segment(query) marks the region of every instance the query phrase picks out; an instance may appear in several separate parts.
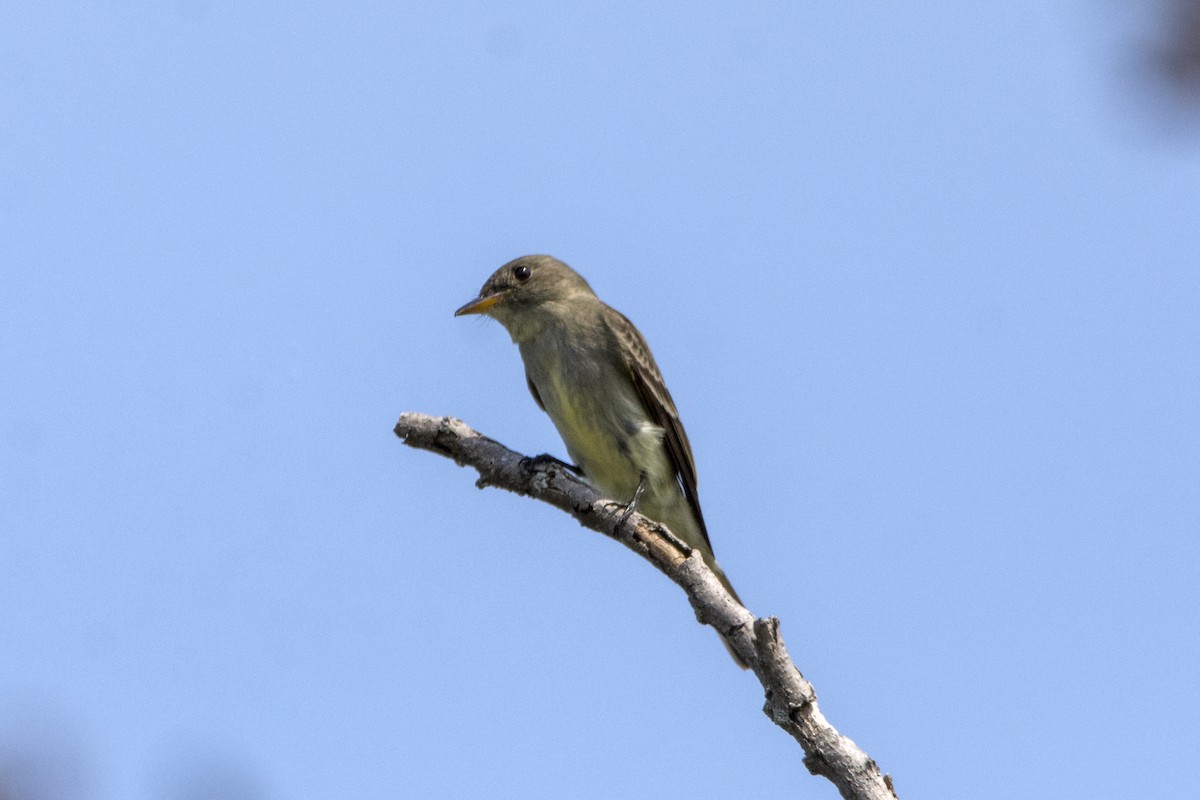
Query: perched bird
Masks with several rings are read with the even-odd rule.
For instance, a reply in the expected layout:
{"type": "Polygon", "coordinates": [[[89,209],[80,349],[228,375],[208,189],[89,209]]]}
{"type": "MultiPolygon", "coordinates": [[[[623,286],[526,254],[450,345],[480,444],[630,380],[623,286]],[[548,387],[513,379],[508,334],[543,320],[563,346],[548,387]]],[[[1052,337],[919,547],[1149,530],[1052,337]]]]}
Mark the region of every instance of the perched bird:
{"type": "MultiPolygon", "coordinates": [[[[583,278],[563,262],[546,255],[525,255],[504,265],[488,278],[477,297],[457,310],[454,315],[484,314],[502,323],[518,346],[524,363],[529,390],[538,406],[549,415],[583,477],[605,496],[635,505],[638,511],[666,525],[677,536],[700,553],[734,600],[740,601],[713,554],[697,495],[697,480],[692,451],[674,403],[644,337],[627,318],[601,301],[583,278]]],[[[746,664],[730,649],[739,666],[746,664]]]]}

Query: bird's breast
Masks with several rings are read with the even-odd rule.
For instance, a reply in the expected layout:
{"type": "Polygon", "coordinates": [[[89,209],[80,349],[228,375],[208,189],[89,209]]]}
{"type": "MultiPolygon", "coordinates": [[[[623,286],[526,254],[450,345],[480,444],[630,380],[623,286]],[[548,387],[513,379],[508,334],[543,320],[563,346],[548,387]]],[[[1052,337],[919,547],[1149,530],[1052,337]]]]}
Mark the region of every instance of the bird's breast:
{"type": "Polygon", "coordinates": [[[521,346],[527,373],[572,458],[599,491],[617,500],[632,497],[642,473],[655,473],[668,468],[661,444],[662,431],[651,423],[627,375],[612,365],[578,352],[563,352],[557,348],[545,348],[541,351],[521,346]]]}

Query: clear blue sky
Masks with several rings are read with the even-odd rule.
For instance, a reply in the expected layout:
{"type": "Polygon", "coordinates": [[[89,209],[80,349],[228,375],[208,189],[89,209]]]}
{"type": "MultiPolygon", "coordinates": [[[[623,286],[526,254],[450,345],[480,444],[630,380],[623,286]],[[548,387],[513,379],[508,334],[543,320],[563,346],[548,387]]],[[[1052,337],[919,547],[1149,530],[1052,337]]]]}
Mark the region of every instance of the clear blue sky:
{"type": "Polygon", "coordinates": [[[682,593],[632,554],[545,506],[473,485],[473,474],[399,444],[390,430],[402,410],[454,415],[518,450],[564,454],[553,428],[527,395],[517,352],[496,323],[451,317],[498,264],[528,251],[563,257],[647,334],[689,429],[715,551],[754,613],[774,614],[829,718],[892,773],[903,798],[1174,797],[1193,784],[1200,689],[1200,145],[1164,130],[1124,76],[1132,35],[1104,19],[1111,3],[867,4],[258,3],[182,0],[170,3],[19,3],[0,22],[0,780],[51,799],[836,797],[831,785],[807,775],[795,745],[761,715],[761,689],[695,621],[682,593]]]}

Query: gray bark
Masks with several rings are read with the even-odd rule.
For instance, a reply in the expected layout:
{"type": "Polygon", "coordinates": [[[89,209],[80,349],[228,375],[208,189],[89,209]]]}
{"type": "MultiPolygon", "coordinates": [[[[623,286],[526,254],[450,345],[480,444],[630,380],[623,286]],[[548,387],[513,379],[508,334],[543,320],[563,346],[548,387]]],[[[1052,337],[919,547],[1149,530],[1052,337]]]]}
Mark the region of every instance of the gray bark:
{"type": "Polygon", "coordinates": [[[530,459],[471,429],[459,419],[411,413],[402,414],[394,431],[408,446],[440,454],[478,471],[477,488],[492,486],[544,501],[572,515],[584,526],[611,537],[643,556],[685,591],[699,621],[716,629],[751,667],[765,690],[764,713],[800,743],[808,770],[831,781],[846,800],[898,800],[890,778],[852,741],[838,732],[821,714],[813,687],[801,674],[787,653],[776,617],[757,618],[730,597],[700,556],[662,525],[636,512],[625,517],[625,505],[602,497],[561,465],[530,459]]]}

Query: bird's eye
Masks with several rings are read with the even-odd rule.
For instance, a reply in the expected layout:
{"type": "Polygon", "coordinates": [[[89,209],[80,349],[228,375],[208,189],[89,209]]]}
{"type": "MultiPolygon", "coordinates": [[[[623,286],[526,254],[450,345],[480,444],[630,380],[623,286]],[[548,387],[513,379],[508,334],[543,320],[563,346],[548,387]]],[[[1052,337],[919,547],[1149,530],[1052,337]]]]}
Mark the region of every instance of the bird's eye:
{"type": "Polygon", "coordinates": [[[520,281],[524,282],[530,277],[531,271],[529,267],[524,265],[513,267],[513,275],[520,281]]]}

